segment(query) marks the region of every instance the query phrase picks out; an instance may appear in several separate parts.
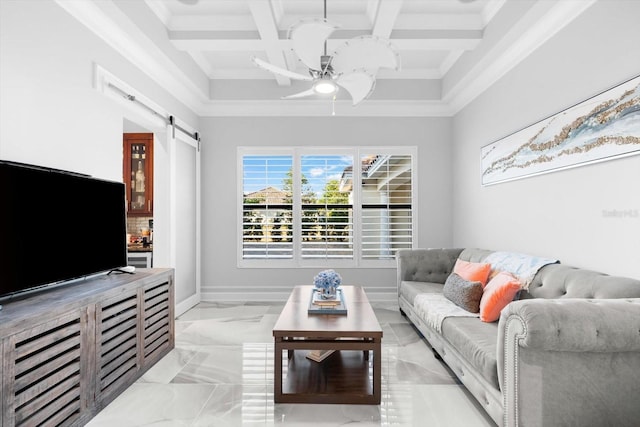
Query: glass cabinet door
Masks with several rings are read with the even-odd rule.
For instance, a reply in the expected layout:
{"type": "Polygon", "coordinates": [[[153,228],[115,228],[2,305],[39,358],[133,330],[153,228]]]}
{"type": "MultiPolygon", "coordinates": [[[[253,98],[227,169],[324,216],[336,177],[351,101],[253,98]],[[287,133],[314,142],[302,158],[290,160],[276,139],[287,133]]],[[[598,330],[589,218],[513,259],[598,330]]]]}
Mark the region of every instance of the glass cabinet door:
{"type": "Polygon", "coordinates": [[[145,144],[131,144],[131,183],[130,187],[131,191],[129,199],[131,202],[131,211],[137,211],[146,209],[147,199],[146,201],[145,182],[146,148],[145,144]]]}
{"type": "Polygon", "coordinates": [[[152,189],[152,146],[153,134],[124,134],[124,166],[125,182],[127,189],[128,214],[151,215],[153,210],[152,189]]]}

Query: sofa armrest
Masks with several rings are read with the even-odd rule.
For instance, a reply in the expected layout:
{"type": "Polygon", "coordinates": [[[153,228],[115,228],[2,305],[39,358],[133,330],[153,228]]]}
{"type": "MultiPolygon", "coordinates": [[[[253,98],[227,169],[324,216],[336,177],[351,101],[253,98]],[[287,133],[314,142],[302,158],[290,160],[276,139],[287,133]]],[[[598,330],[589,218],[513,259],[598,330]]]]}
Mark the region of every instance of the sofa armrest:
{"type": "Polygon", "coordinates": [[[446,279],[451,273],[458,257],[463,249],[404,249],[396,252],[397,272],[397,281],[398,293],[402,281],[430,282],[437,283],[444,283],[446,279]]]}
{"type": "Polygon", "coordinates": [[[498,375],[504,401],[504,426],[523,425],[632,425],[640,418],[640,407],[637,403],[637,387],[640,368],[640,299],[530,299],[511,303],[502,312],[499,322],[497,350],[498,375]],[[579,402],[590,402],[586,406],[579,402]]]}
{"type": "Polygon", "coordinates": [[[640,351],[640,299],[532,299],[512,303],[502,312],[501,321],[506,322],[514,315],[524,324],[525,333],[519,341],[518,346],[536,348],[549,351],[588,351],[599,352],[640,351]]]}

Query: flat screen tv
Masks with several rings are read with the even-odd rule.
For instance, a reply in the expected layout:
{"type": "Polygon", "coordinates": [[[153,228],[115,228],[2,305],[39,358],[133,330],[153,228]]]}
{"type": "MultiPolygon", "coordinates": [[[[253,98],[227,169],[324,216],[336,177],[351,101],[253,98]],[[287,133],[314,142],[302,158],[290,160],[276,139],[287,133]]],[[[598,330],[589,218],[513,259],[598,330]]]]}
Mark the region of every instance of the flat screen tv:
{"type": "Polygon", "coordinates": [[[85,175],[48,168],[0,160],[0,301],[6,301],[7,297],[49,285],[62,283],[122,267],[127,265],[125,191],[123,183],[97,179],[85,175]]]}

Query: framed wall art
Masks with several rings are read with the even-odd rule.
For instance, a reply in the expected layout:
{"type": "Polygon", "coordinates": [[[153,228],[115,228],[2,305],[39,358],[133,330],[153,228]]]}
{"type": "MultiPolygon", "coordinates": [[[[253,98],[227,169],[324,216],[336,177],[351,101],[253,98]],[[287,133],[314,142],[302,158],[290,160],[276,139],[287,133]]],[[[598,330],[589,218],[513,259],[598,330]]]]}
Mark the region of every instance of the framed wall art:
{"type": "Polygon", "coordinates": [[[640,76],[636,77],[543,120],[481,148],[481,163],[482,185],[490,185],[499,183],[626,156],[640,154],[640,76]]]}

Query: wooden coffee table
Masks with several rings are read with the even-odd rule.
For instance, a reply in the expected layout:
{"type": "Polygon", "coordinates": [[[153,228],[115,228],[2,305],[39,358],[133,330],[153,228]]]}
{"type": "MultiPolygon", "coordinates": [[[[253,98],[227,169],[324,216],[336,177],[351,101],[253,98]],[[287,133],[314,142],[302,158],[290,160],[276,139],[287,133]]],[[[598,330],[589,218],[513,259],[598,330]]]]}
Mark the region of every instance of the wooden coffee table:
{"type": "Polygon", "coordinates": [[[356,286],[340,286],[343,291],[348,312],[347,315],[311,314],[307,312],[313,286],[297,286],[292,292],[273,329],[275,345],[275,361],[274,402],[279,403],[334,403],[357,404],[381,404],[381,343],[383,332],[363,289],[356,286]],[[311,361],[305,357],[309,350],[338,350],[322,362],[311,361]],[[283,350],[287,350],[287,361],[283,378],[283,350]]]}

